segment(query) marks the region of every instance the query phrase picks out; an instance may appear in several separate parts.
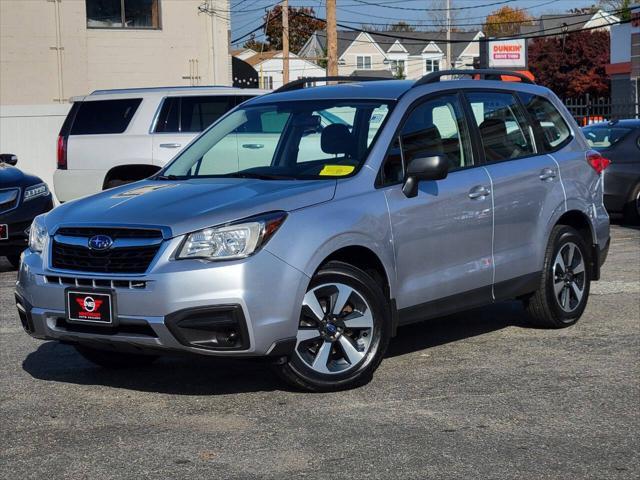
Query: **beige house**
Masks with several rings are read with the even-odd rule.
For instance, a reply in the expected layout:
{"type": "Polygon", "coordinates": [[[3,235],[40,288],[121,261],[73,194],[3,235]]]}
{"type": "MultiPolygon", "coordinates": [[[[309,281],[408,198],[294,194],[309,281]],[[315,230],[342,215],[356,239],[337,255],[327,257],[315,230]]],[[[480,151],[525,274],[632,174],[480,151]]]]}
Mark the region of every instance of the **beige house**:
{"type": "MultiPolygon", "coordinates": [[[[479,55],[479,39],[483,36],[482,32],[452,32],[451,37],[455,42],[452,46],[452,59],[446,59],[446,34],[442,32],[417,31],[413,32],[397,32],[391,31],[375,32],[338,31],[338,55],[340,75],[372,75],[416,79],[430,72],[452,68],[472,68],[475,60],[479,55]]],[[[317,31],[309,39],[297,55],[304,58],[318,58],[326,55],[326,35],[324,31],[317,31]]]]}
{"type": "Polygon", "coordinates": [[[85,94],[97,89],[190,85],[231,85],[231,58],[229,52],[229,0],[0,0],[0,105],[66,103],[70,97],[85,94]]]}

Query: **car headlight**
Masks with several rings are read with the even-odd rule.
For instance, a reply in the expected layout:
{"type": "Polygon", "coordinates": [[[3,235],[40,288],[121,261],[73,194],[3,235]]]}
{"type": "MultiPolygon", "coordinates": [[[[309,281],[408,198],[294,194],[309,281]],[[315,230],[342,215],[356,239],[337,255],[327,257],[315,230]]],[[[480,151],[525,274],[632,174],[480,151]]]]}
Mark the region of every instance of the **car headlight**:
{"type": "Polygon", "coordinates": [[[227,260],[244,258],[254,253],[267,242],[285,220],[287,214],[283,212],[273,212],[243,220],[231,224],[203,229],[189,234],[181,245],[176,256],[177,259],[192,259],[197,258],[211,260],[227,260]]]}
{"type": "Polygon", "coordinates": [[[41,196],[49,195],[49,190],[48,186],[44,183],[33,185],[25,189],[23,197],[24,201],[28,201],[41,196]]]}
{"type": "Polygon", "coordinates": [[[32,222],[29,234],[29,249],[34,252],[42,252],[45,247],[48,234],[45,224],[44,220],[45,214],[41,214],[34,218],[33,222],[32,222]]]}

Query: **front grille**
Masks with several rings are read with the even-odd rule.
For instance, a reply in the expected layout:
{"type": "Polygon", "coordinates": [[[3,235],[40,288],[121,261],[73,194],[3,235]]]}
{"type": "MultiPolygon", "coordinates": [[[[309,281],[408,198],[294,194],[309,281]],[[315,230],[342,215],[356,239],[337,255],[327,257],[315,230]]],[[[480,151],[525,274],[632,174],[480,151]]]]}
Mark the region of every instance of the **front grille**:
{"type": "Polygon", "coordinates": [[[115,248],[105,251],[95,251],[85,247],[60,243],[54,240],[52,244],[52,263],[54,268],[69,270],[103,273],[129,273],[138,274],[146,271],[160,248],[160,244],[135,247],[115,248]]]}
{"type": "Polygon", "coordinates": [[[16,188],[11,189],[0,189],[0,213],[3,213],[13,209],[17,206],[20,196],[20,190],[16,188]]]}
{"type": "Polygon", "coordinates": [[[48,284],[56,284],[66,286],[101,288],[124,289],[147,289],[147,281],[141,280],[131,280],[99,279],[56,276],[48,275],[44,277],[48,284]]]}
{"type": "Polygon", "coordinates": [[[143,239],[155,239],[162,238],[162,232],[156,229],[128,228],[109,228],[87,227],[63,227],[57,230],[56,234],[73,237],[78,237],[89,238],[98,235],[106,235],[110,237],[114,240],[127,238],[126,239],[136,238],[143,239]]]}

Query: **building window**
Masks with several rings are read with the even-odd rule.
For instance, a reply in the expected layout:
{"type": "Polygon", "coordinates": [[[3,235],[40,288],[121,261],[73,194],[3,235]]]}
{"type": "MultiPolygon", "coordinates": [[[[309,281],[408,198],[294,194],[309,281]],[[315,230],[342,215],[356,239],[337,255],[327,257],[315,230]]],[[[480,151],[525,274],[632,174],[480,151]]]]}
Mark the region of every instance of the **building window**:
{"type": "Polygon", "coordinates": [[[371,56],[363,56],[360,55],[356,56],[356,66],[358,70],[370,70],[372,67],[371,56]]]}
{"type": "Polygon", "coordinates": [[[391,71],[394,76],[402,76],[403,78],[407,75],[406,74],[405,60],[390,60],[389,63],[391,71]]]}
{"type": "Polygon", "coordinates": [[[429,59],[425,59],[425,67],[426,73],[435,72],[439,71],[440,69],[440,60],[429,59]]]}
{"type": "Polygon", "coordinates": [[[265,75],[260,78],[260,88],[265,89],[273,89],[273,76],[267,76],[265,75]]]}
{"type": "Polygon", "coordinates": [[[142,29],[160,29],[160,0],[86,0],[87,28],[119,28],[142,29]]]}

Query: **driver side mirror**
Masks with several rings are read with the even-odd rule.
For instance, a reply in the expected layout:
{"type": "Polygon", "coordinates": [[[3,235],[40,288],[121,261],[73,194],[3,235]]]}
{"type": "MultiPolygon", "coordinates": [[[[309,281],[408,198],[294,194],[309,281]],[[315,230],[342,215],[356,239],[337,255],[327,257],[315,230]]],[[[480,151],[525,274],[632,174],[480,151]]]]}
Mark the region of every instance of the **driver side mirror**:
{"type": "Polygon", "coordinates": [[[9,165],[14,166],[17,164],[18,159],[16,155],[14,154],[0,154],[0,163],[5,163],[9,165]]]}
{"type": "Polygon", "coordinates": [[[447,156],[443,154],[433,155],[427,152],[416,152],[409,161],[402,190],[406,197],[411,198],[416,196],[418,191],[418,185],[420,181],[433,180],[438,180],[446,178],[448,173],[448,161],[447,156]]]}

